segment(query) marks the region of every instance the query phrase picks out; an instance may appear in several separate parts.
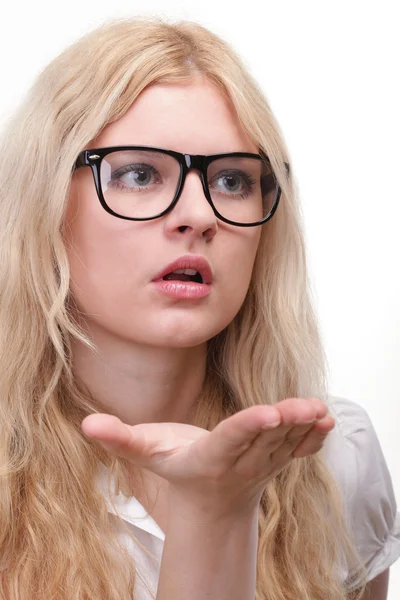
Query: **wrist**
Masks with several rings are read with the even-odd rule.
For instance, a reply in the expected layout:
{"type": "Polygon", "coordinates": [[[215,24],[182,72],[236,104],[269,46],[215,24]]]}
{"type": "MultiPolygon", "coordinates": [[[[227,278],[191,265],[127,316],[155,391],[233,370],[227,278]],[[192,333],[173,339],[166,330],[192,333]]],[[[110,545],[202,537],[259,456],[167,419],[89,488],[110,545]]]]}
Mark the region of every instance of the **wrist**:
{"type": "Polygon", "coordinates": [[[196,600],[207,598],[241,600],[245,598],[255,598],[256,590],[258,535],[258,506],[248,506],[246,510],[224,512],[215,505],[208,504],[206,512],[203,505],[199,504],[196,499],[190,500],[186,497],[171,493],[170,510],[160,572],[157,600],[183,600],[189,598],[196,600]]]}
{"type": "Polygon", "coordinates": [[[248,526],[253,523],[258,523],[259,505],[259,500],[243,504],[236,502],[211,502],[208,498],[191,497],[181,493],[182,492],[170,488],[168,497],[169,505],[169,521],[183,521],[189,523],[194,526],[205,527],[231,528],[242,523],[248,526]]]}

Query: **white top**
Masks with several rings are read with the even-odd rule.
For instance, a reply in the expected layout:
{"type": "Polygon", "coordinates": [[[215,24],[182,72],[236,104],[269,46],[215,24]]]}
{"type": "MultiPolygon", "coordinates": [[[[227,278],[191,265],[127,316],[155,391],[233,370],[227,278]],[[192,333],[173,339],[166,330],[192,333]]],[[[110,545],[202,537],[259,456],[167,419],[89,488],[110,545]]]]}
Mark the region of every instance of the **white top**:
{"type": "MultiPolygon", "coordinates": [[[[321,452],[325,458],[344,495],[348,518],[354,530],[358,549],[364,561],[369,581],[392,565],[400,556],[400,512],[398,512],[390,474],[376,433],[366,410],[355,402],[342,398],[329,396],[329,406],[336,422],[334,429],[329,432],[321,452]]],[[[160,566],[165,534],[135,497],[126,498],[121,492],[113,502],[121,516],[139,540],[156,558],[151,558],[118,527],[119,536],[135,560],[137,568],[137,578],[134,591],[136,600],[151,600],[156,597],[160,566]],[[143,581],[149,586],[150,594],[143,581]]],[[[106,499],[110,513],[117,514],[110,503],[107,488],[107,480],[108,470],[102,466],[98,480],[98,484],[106,499]]],[[[343,582],[348,576],[351,568],[347,565],[342,571],[343,582]]],[[[356,582],[352,589],[359,587],[356,582]]]]}

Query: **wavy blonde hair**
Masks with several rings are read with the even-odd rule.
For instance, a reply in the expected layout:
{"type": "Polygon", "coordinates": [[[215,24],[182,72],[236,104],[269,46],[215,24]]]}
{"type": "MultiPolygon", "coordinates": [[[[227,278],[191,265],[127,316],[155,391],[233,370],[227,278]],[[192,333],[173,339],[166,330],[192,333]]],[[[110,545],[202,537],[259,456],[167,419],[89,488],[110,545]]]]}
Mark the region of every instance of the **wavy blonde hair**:
{"type": "MultiPolygon", "coordinates": [[[[283,162],[290,162],[282,135],[265,98],[237,55],[225,41],[197,23],[183,21],[171,24],[164,18],[137,18],[108,21],[83,37],[60,54],[41,72],[2,134],[0,153],[0,413],[1,423],[0,450],[0,600],[131,600],[136,579],[135,562],[118,538],[104,498],[95,485],[99,466],[104,464],[117,479],[116,492],[126,487],[127,461],[113,457],[81,431],[82,420],[89,414],[105,411],[72,375],[71,338],[76,338],[96,351],[94,344],[74,319],[69,288],[70,275],[63,228],[74,162],[79,152],[109,124],[122,116],[146,86],[156,83],[189,83],[199,74],[215,84],[232,102],[244,130],[269,157],[283,191],[278,211],[263,228],[252,279],[244,304],[231,324],[208,343],[207,375],[198,403],[195,424],[209,430],[228,416],[253,404],[274,404],[287,397],[317,397],[328,403],[325,357],[312,304],[307,272],[302,220],[293,176],[288,177],[283,162]]],[[[366,574],[345,520],[341,494],[320,453],[293,461],[266,486],[260,506],[256,600],[344,600],[354,581],[363,581],[360,596],[365,588],[366,574]],[[352,580],[341,581],[338,566],[344,558],[359,566],[352,580]]]]}

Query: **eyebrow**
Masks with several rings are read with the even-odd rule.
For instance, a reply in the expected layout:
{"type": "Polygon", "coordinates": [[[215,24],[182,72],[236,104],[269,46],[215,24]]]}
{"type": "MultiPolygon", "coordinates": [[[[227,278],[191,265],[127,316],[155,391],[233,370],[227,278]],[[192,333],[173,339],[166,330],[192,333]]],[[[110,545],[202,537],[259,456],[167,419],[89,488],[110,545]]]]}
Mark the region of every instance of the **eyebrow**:
{"type": "Polygon", "coordinates": [[[168,155],[164,154],[163,152],[159,152],[148,150],[137,150],[134,149],[130,150],[121,150],[118,152],[129,153],[135,153],[135,155],[143,155],[147,156],[151,158],[166,159],[168,155]]]}

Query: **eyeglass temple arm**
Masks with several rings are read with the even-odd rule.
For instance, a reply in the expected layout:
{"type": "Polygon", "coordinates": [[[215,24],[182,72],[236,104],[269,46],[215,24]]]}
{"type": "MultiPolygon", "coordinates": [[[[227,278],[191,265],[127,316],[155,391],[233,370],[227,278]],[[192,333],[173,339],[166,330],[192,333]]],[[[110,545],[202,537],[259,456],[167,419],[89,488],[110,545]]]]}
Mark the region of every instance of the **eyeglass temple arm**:
{"type": "Polygon", "coordinates": [[[85,166],[88,164],[86,160],[86,156],[85,152],[83,152],[79,154],[74,165],[74,169],[72,170],[75,170],[83,166],[85,166]]]}
{"type": "MultiPolygon", "coordinates": [[[[259,152],[260,156],[261,156],[269,162],[269,158],[268,157],[263,150],[259,148],[259,152]]],[[[290,174],[290,164],[286,162],[284,162],[284,163],[288,177],[290,174]]]]}

